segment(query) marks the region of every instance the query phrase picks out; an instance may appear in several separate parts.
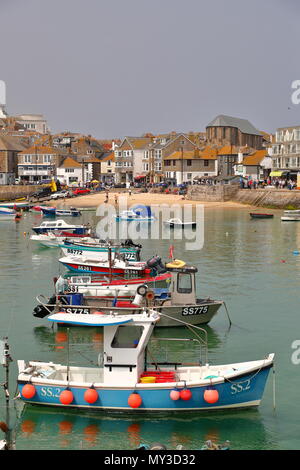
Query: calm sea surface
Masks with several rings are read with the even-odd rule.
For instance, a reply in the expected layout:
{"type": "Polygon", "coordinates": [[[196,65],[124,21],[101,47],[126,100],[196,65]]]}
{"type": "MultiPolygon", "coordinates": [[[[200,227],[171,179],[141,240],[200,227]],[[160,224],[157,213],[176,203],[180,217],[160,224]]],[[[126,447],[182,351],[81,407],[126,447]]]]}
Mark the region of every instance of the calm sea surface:
{"type": "MultiPolygon", "coordinates": [[[[134,449],[141,443],[163,442],[170,450],[180,444],[188,450],[199,449],[206,439],[219,441],[230,440],[233,449],[300,449],[299,425],[300,413],[299,398],[300,366],[292,363],[292,342],[300,338],[300,289],[300,257],[292,253],[300,248],[300,223],[281,223],[278,210],[273,220],[250,220],[249,209],[205,209],[205,243],[201,250],[185,251],[185,240],[172,240],[176,257],[198,266],[197,281],[198,297],[209,297],[225,301],[233,324],[230,328],[224,307],[220,309],[217,315],[207,327],[209,342],[209,361],[218,364],[260,359],[270,352],[275,352],[276,411],[273,411],[273,375],[270,373],[261,406],[256,410],[219,412],[173,417],[127,417],[59,410],[26,406],[23,410],[17,399],[11,406],[11,421],[15,426],[16,449],[134,449]]],[[[31,226],[40,224],[42,217],[27,212],[19,223],[1,221],[0,252],[1,305],[0,326],[0,337],[8,335],[13,361],[10,371],[10,388],[12,396],[16,388],[17,370],[16,359],[53,361],[66,364],[66,329],[53,330],[47,320],[33,317],[32,312],[37,303],[36,296],[42,294],[48,297],[53,293],[53,277],[66,270],[58,264],[59,250],[43,248],[31,242],[24,232],[31,234],[31,226]]],[[[96,329],[70,328],[71,358],[74,364],[93,364],[102,348],[102,333],[96,329]]],[[[170,240],[144,240],[142,254],[145,260],[156,254],[168,261],[170,240]]],[[[67,222],[95,224],[99,219],[91,212],[84,212],[80,219],[65,218],[67,222]]],[[[187,332],[180,328],[156,331],[156,336],[187,337],[187,332]]],[[[189,359],[195,352],[176,342],[174,353],[189,359]]],[[[0,392],[0,420],[5,420],[4,393],[0,392]]],[[[5,377],[1,368],[0,382],[5,377]]]]}

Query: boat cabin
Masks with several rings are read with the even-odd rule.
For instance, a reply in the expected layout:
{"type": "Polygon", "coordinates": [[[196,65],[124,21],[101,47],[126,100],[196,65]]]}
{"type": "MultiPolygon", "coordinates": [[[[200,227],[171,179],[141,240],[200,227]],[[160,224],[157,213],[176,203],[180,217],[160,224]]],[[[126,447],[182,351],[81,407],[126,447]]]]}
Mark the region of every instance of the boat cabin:
{"type": "MultiPolygon", "coordinates": [[[[104,383],[115,384],[117,385],[121,383],[130,385],[134,385],[139,382],[139,378],[145,368],[145,351],[155,324],[159,317],[156,313],[149,316],[146,313],[130,316],[126,323],[104,326],[103,357],[103,379],[104,383]]],[[[118,316],[116,321],[120,322],[120,316],[118,316]]]]}
{"type": "Polygon", "coordinates": [[[149,310],[139,314],[121,316],[112,314],[108,315],[71,315],[63,313],[54,314],[49,316],[48,320],[57,323],[103,327],[103,357],[102,364],[98,364],[103,371],[102,383],[106,385],[113,386],[120,386],[120,384],[130,387],[135,386],[145,369],[146,355],[146,348],[152,333],[155,324],[160,318],[159,314],[154,310],[149,310]]]}
{"type": "Polygon", "coordinates": [[[196,294],[196,288],[195,275],[198,270],[196,267],[190,266],[186,266],[181,268],[168,268],[172,275],[170,287],[170,291],[171,303],[174,305],[194,305],[197,303],[196,294]]]}

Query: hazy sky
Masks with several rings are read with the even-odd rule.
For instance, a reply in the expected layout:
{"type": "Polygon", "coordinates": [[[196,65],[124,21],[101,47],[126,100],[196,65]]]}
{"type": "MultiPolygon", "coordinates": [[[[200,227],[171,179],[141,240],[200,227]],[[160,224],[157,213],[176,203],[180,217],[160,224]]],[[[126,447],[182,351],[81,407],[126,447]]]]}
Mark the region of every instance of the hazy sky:
{"type": "Polygon", "coordinates": [[[300,78],[300,2],[296,0],[0,0],[0,78],[6,82],[8,114],[43,113],[53,131],[69,131],[89,133],[99,138],[109,138],[174,131],[204,131],[207,124],[219,113],[249,119],[258,129],[273,132],[278,127],[300,123],[300,106],[291,102],[291,83],[300,78]]]}

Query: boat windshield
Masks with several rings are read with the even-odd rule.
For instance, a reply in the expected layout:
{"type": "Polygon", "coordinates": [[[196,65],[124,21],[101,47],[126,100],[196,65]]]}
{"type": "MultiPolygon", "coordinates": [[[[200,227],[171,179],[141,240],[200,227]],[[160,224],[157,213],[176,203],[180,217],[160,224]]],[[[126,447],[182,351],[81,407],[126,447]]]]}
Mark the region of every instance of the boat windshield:
{"type": "Polygon", "coordinates": [[[187,294],[192,292],[192,278],[190,274],[188,273],[178,273],[177,282],[177,292],[187,294]]]}
{"type": "Polygon", "coordinates": [[[124,348],[128,349],[128,348],[132,349],[137,347],[138,345],[144,329],[142,326],[134,325],[126,326],[128,325],[121,325],[117,329],[111,344],[111,348],[124,348]]]}

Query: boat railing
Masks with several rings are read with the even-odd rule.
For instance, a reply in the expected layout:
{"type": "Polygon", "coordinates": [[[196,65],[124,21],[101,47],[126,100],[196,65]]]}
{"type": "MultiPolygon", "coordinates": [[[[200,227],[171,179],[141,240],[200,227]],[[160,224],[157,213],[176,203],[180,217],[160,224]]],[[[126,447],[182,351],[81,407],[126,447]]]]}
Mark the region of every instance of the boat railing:
{"type": "Polygon", "coordinates": [[[53,304],[49,304],[47,298],[43,295],[41,294],[37,296],[36,297],[37,302],[41,305],[51,314],[53,313],[52,309],[50,311],[49,307],[56,307],[57,305],[57,303],[53,304]]]}
{"type": "MultiPolygon", "coordinates": [[[[155,341],[174,341],[174,342],[178,341],[183,342],[193,342],[198,344],[200,349],[199,350],[199,364],[196,365],[208,364],[208,360],[207,343],[202,337],[196,338],[157,338],[156,336],[155,341]]],[[[158,366],[161,365],[175,365],[175,370],[178,365],[179,365],[183,366],[188,364],[186,364],[182,362],[175,362],[177,363],[171,362],[156,362],[152,364],[154,364],[158,366]]],[[[207,331],[203,330],[202,331],[206,333],[206,332],[207,331]]],[[[187,365],[191,365],[190,363],[187,365]]],[[[193,365],[195,365],[194,362],[193,365]]]]}

